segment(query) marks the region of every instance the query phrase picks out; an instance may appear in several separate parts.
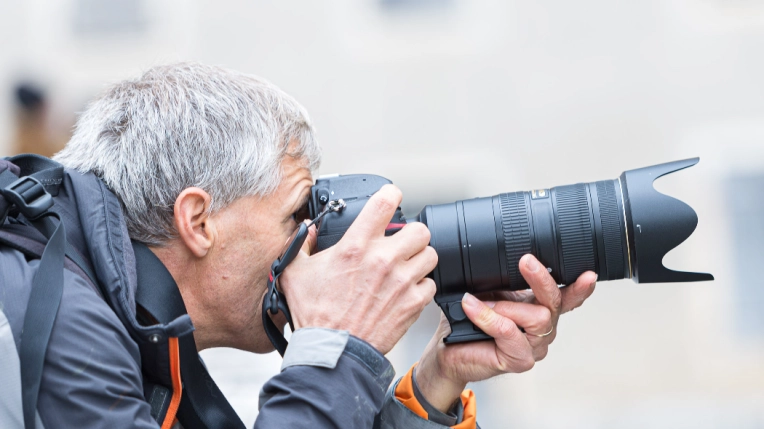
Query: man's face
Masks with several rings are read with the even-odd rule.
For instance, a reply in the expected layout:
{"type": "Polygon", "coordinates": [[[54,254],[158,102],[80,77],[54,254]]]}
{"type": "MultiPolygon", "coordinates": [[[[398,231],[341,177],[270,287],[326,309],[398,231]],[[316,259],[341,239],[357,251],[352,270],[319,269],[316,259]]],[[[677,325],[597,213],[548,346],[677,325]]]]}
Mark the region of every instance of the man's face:
{"type": "Polygon", "coordinates": [[[308,217],[307,203],[313,180],[304,160],[287,156],[282,164],[283,180],[275,192],[265,197],[243,197],[211,217],[215,220],[217,235],[204,266],[203,278],[206,284],[197,283],[195,290],[203,296],[193,297],[205,307],[202,318],[216,317],[216,320],[194,320],[198,327],[200,322],[214,329],[215,344],[209,345],[233,347],[255,352],[267,352],[273,349],[262,329],[261,308],[271,264],[279,256],[285,244],[300,222],[308,217]]]}

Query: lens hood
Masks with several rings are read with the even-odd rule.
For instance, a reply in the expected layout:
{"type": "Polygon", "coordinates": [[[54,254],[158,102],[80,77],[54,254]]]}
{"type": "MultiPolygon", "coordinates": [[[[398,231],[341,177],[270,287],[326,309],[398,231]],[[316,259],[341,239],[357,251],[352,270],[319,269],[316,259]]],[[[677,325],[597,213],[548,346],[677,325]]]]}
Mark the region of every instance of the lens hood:
{"type": "Polygon", "coordinates": [[[697,213],[687,204],[679,200],[661,193],[654,188],[654,181],[663,176],[693,166],[699,162],[699,158],[693,158],[623,172],[619,179],[623,198],[624,217],[627,228],[628,249],[633,281],[640,283],[687,282],[714,280],[710,273],[683,272],[669,269],[662,264],[666,254],[686,240],[696,228],[698,221],[697,213]]]}

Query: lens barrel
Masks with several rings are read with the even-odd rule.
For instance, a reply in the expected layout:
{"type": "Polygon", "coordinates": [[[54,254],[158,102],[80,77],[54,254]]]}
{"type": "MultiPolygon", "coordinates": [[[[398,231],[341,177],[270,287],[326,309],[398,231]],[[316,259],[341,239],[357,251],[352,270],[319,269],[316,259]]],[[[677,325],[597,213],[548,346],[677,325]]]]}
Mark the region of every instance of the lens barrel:
{"type": "Polygon", "coordinates": [[[495,290],[520,290],[529,288],[519,270],[519,260],[526,253],[534,254],[559,284],[571,284],[582,273],[590,270],[596,272],[601,280],[613,280],[631,277],[626,211],[620,179],[577,184],[525,192],[515,192],[439,205],[426,206],[417,219],[427,225],[431,233],[431,244],[439,254],[439,264],[433,274],[436,283],[440,285],[439,295],[464,293],[466,285],[469,292],[477,293],[495,290]]]}

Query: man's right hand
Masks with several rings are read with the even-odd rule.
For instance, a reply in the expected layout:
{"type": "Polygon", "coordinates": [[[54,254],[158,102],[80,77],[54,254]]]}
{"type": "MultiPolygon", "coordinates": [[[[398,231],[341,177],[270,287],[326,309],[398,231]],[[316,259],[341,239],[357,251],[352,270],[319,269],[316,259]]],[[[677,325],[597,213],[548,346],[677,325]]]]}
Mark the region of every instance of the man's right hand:
{"type": "Polygon", "coordinates": [[[385,237],[385,230],[401,201],[401,191],[393,185],[385,185],[369,199],[362,211],[337,245],[311,256],[316,240],[316,232],[313,226],[300,255],[293,261],[280,278],[280,285],[288,301],[295,329],[306,327],[321,327],[348,331],[352,335],[364,340],[384,354],[391,350],[418,317],[425,306],[433,299],[436,289],[433,279],[424,277],[437,266],[437,253],[429,245],[430,233],[425,225],[418,223],[409,224],[393,236],[385,237]]]}

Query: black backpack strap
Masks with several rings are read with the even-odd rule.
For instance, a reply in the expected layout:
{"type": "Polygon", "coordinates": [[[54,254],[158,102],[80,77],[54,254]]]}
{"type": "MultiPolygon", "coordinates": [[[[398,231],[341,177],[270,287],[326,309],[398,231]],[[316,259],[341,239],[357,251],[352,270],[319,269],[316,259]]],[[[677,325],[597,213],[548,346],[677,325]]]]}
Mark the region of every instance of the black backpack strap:
{"type": "MultiPolygon", "coordinates": [[[[40,234],[38,230],[33,227],[25,225],[5,225],[0,231],[0,244],[21,252],[29,259],[40,259],[47,243],[39,241],[38,237],[40,234]]],[[[64,262],[64,267],[79,276],[88,283],[97,293],[101,294],[100,290],[87,271],[82,269],[80,264],[73,261],[66,252],[67,257],[64,262]]],[[[72,252],[77,252],[73,248],[72,252]]],[[[88,266],[84,262],[82,265],[88,266]]],[[[79,255],[78,252],[73,254],[79,255]]]]}
{"type": "MultiPolygon", "coordinates": [[[[43,217],[42,214],[50,209],[53,203],[52,197],[57,196],[63,180],[64,169],[62,165],[54,161],[36,154],[24,154],[5,159],[0,159],[0,198],[0,215],[0,226],[1,228],[12,206],[17,206],[24,216],[31,220],[40,219],[36,222],[32,222],[33,226],[39,230],[44,237],[51,237],[56,228],[56,224],[48,217],[43,217]],[[22,205],[26,206],[24,210],[20,209],[22,205]]],[[[65,256],[76,264],[89,280],[91,284],[96,285],[96,277],[91,266],[83,256],[67,242],[65,248],[65,256]]]]}
{"type": "MultiPolygon", "coordinates": [[[[33,278],[29,299],[24,319],[19,349],[24,424],[26,429],[35,429],[35,415],[46,351],[63,292],[64,265],[66,245],[66,236],[64,223],[59,219],[58,224],[54,226],[43,251],[38,268],[33,278]]],[[[51,216],[58,218],[56,213],[48,211],[53,203],[49,194],[43,190],[41,195],[36,188],[39,184],[33,178],[31,182],[27,181],[16,181],[11,185],[0,190],[6,201],[18,207],[24,216],[34,220],[39,223],[51,216]]]]}
{"type": "Polygon", "coordinates": [[[8,158],[7,160],[20,168],[19,177],[27,176],[34,177],[44,188],[50,195],[54,197],[58,195],[59,189],[63,179],[64,167],[59,163],[43,156],[35,154],[22,154],[8,158]]]}
{"type": "MultiPolygon", "coordinates": [[[[244,429],[245,426],[210,376],[198,353],[192,333],[178,338],[180,361],[180,371],[183,388],[181,401],[176,416],[185,429],[244,429]]],[[[187,313],[182,297],[172,276],[163,264],[143,243],[133,242],[138,280],[138,286],[136,294],[136,303],[146,311],[159,323],[168,323],[187,313]]]]}
{"type": "Polygon", "coordinates": [[[65,247],[66,249],[65,227],[63,222],[59,222],[44,249],[38,269],[33,278],[31,291],[24,319],[19,350],[24,421],[26,429],[33,429],[35,425],[35,414],[45,356],[50,336],[63,293],[65,247]]]}
{"type": "Polygon", "coordinates": [[[35,415],[46,351],[63,292],[65,251],[67,247],[65,226],[58,215],[50,210],[53,205],[51,193],[57,194],[63,175],[63,166],[46,158],[34,155],[25,155],[4,160],[0,174],[0,227],[4,223],[8,212],[15,207],[43,233],[48,240],[42,252],[38,268],[33,278],[27,308],[25,313],[19,348],[23,414],[25,429],[35,429],[35,415]],[[52,222],[51,217],[58,218],[58,223],[52,222]],[[10,164],[16,165],[18,169],[12,168],[10,164]]]}
{"type": "MultiPolygon", "coordinates": [[[[19,168],[5,159],[0,159],[0,189],[3,189],[18,180],[20,172],[19,168]]],[[[11,208],[14,203],[12,201],[6,200],[0,193],[0,227],[3,225],[11,208]]]]}
{"type": "Polygon", "coordinates": [[[24,154],[0,160],[0,188],[5,199],[0,205],[0,226],[4,221],[10,208],[15,204],[28,219],[37,219],[52,206],[52,197],[57,196],[63,179],[64,169],[62,165],[54,161],[36,154],[24,154]]]}

